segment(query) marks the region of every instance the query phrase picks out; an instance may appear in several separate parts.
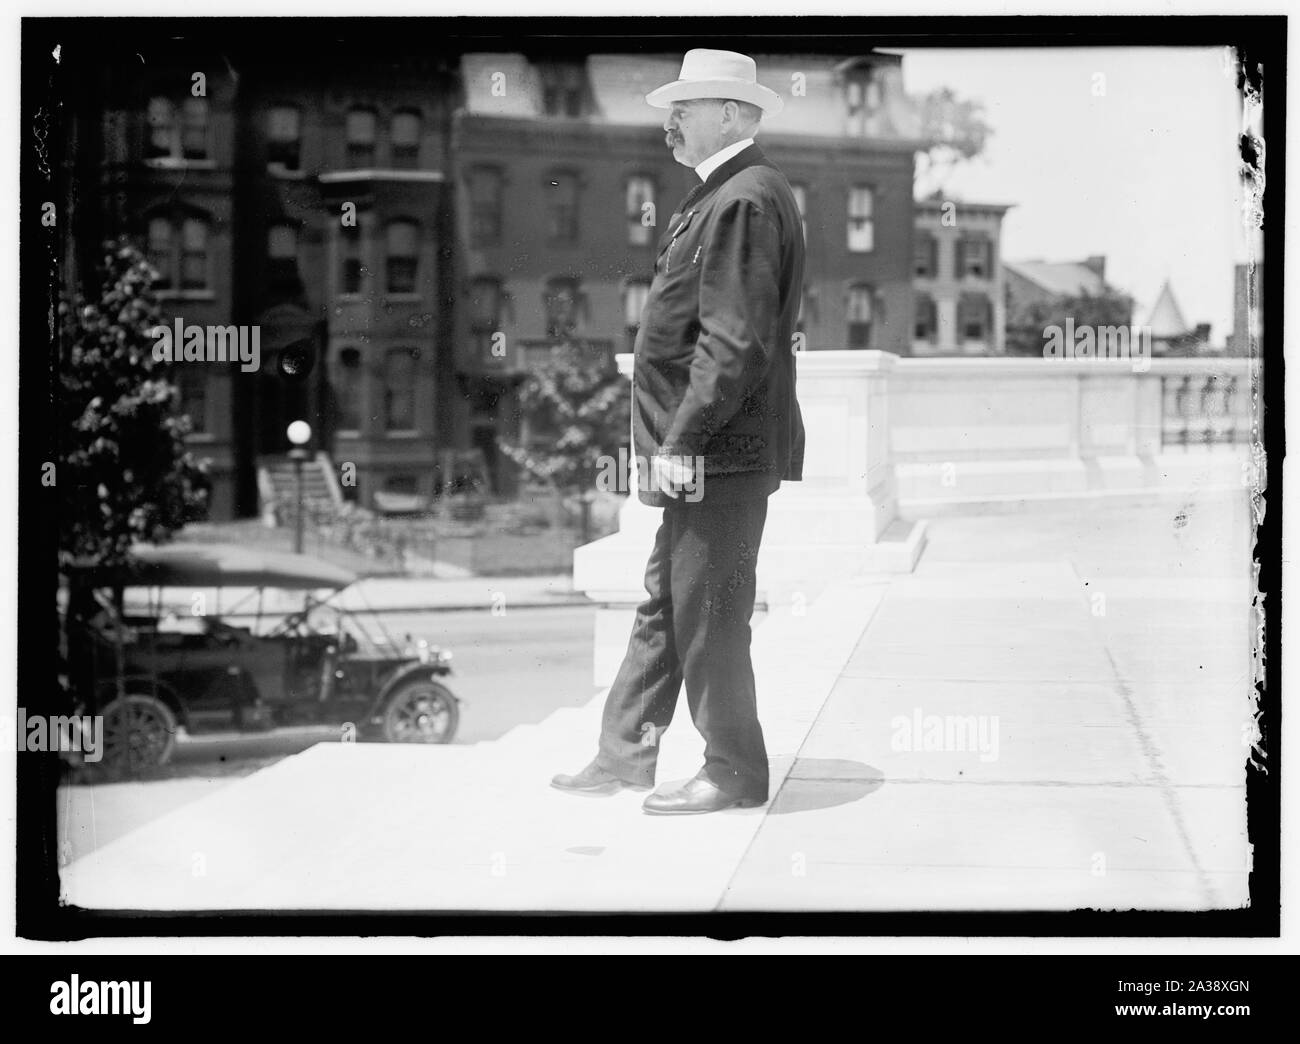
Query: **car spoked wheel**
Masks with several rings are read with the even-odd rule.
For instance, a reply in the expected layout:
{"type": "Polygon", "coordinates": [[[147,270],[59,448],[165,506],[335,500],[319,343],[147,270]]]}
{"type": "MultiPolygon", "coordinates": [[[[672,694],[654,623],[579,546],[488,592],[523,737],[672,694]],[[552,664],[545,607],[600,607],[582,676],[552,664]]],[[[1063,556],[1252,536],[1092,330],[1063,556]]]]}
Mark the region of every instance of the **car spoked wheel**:
{"type": "Polygon", "coordinates": [[[115,773],[133,775],[143,770],[163,765],[170,759],[174,749],[177,724],[174,714],[161,700],[142,694],[129,694],[112,701],[104,710],[104,744],[103,761],[107,769],[115,773]]]}
{"type": "Polygon", "coordinates": [[[397,687],[388,699],[384,714],[383,734],[388,743],[449,743],[456,732],[459,715],[457,701],[445,687],[433,682],[410,682],[397,687]]]}

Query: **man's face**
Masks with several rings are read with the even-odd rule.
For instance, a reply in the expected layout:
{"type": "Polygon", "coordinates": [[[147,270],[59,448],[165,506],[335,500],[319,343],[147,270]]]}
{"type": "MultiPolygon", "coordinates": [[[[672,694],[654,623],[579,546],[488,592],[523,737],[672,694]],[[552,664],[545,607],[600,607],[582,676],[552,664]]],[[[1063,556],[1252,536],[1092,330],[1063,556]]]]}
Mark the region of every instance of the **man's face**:
{"type": "Polygon", "coordinates": [[[693,169],[724,146],[724,126],[723,101],[714,99],[696,99],[673,103],[664,124],[667,145],[672,148],[674,160],[693,169]]]}

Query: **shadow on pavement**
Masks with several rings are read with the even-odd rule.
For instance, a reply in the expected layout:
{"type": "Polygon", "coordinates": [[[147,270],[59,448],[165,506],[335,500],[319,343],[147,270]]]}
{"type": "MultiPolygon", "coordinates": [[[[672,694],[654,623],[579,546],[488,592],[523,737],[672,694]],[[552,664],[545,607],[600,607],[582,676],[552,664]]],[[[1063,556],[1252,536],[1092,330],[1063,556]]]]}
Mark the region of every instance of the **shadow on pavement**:
{"type": "Polygon", "coordinates": [[[841,759],[800,758],[796,760],[794,767],[767,811],[768,816],[812,811],[852,803],[879,789],[885,783],[882,771],[863,763],[841,759]]]}

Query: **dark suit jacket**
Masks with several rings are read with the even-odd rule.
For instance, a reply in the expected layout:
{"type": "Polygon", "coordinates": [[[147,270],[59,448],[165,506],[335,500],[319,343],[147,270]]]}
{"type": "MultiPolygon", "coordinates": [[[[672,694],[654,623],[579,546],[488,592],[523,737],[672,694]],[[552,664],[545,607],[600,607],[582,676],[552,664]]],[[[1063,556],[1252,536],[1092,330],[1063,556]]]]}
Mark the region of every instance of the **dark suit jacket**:
{"type": "MultiPolygon", "coordinates": [[[[753,144],[723,164],[685,198],[662,234],[652,282],[635,343],[632,414],[636,455],[647,461],[657,454],[703,457],[703,499],[770,493],[783,481],[802,479],[804,430],[795,392],[795,361],[792,342],[802,292],[804,248],[801,219],[789,183],[753,144]]],[[[663,507],[673,502],[665,493],[643,489],[638,492],[644,504],[663,507]]]]}

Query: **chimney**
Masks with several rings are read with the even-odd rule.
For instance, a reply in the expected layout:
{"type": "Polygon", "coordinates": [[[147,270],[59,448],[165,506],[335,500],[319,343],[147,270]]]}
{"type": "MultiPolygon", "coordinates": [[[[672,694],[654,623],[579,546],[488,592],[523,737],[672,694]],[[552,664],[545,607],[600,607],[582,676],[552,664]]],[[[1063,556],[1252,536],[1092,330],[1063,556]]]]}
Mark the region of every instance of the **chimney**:
{"type": "Polygon", "coordinates": [[[1087,257],[1083,264],[1084,266],[1094,272],[1103,283],[1105,280],[1105,267],[1106,261],[1105,256],[1097,255],[1087,257]]]}

